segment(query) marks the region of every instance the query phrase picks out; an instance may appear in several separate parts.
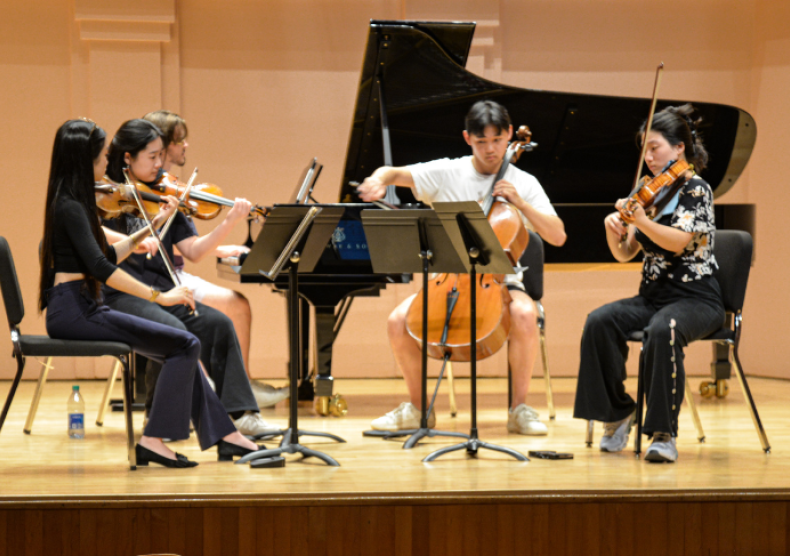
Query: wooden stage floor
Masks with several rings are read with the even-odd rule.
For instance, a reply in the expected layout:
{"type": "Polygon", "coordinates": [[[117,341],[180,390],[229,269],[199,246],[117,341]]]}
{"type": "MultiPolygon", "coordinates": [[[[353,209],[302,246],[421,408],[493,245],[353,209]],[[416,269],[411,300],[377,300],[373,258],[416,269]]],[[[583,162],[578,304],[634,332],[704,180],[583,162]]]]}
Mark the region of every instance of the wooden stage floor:
{"type": "MultiPolygon", "coordinates": [[[[585,517],[595,504],[603,504],[593,520],[567,514],[563,519],[566,535],[581,523],[590,536],[607,521],[606,503],[618,516],[639,504],[667,519],[690,519],[704,529],[706,504],[712,504],[718,535],[730,535],[748,505],[748,539],[766,536],[783,555],[790,547],[790,537],[785,534],[790,517],[790,447],[788,430],[790,382],[753,378],[749,381],[772,446],[772,454],[764,455],[736,380],[732,378],[729,397],[721,400],[696,398],[707,440],[698,444],[688,408],[680,413],[679,461],[674,464],[651,464],[635,458],[630,448],[619,454],[602,453],[596,448],[603,428],[597,423],[593,449],[584,445],[585,422],[571,418],[575,379],[554,379],[557,416],[546,437],[526,437],[506,433],[506,382],[502,379],[482,379],[478,387],[480,439],[521,451],[550,450],[574,453],[574,460],[558,461],[534,459],[526,464],[499,453],[482,450],[475,459],[459,451],[426,465],[420,460],[438,447],[455,443],[455,439],[433,438],[412,450],[403,450],[401,442],[362,437],[370,421],[406,399],[402,380],[337,380],[335,387],[349,402],[349,415],[343,418],[317,418],[309,407],[300,408],[300,429],[332,432],[348,440],[346,444],[304,437],[302,443],[333,456],[342,467],[330,468],[318,460],[287,456],[286,468],[267,469],[217,462],[215,450],[200,452],[194,439],[171,444],[176,449],[201,463],[196,469],[172,470],[153,465],[129,472],[126,459],[122,413],[108,413],[103,428],[94,424],[104,382],[79,381],[87,407],[85,440],[69,440],[65,430],[65,406],[71,382],[52,382],[47,384],[31,436],[22,432],[35,383],[22,383],[0,438],[0,555],[14,526],[11,510],[195,507],[262,506],[297,507],[358,506],[395,507],[497,505],[500,514],[507,505],[527,504],[531,511],[557,504],[586,505],[585,517]]],[[[457,379],[459,415],[451,419],[444,383],[438,400],[438,428],[469,432],[468,380],[457,379]]],[[[535,378],[529,403],[547,418],[542,378],[535,378]]],[[[288,409],[284,403],[263,413],[272,424],[286,426],[288,409]]],[[[697,548],[707,547],[704,533],[699,531],[692,544],[697,548]]],[[[136,434],[141,433],[142,413],[135,416],[136,434]]],[[[11,382],[2,381],[0,393],[4,397],[11,382]]],[[[629,381],[629,391],[635,391],[635,381],[629,381]]],[[[701,377],[691,379],[694,390],[701,377]]],[[[411,526],[410,541],[418,534],[411,526]]],[[[202,545],[201,554],[213,553],[202,545]]],[[[639,536],[628,541],[638,545],[639,536]]]]}

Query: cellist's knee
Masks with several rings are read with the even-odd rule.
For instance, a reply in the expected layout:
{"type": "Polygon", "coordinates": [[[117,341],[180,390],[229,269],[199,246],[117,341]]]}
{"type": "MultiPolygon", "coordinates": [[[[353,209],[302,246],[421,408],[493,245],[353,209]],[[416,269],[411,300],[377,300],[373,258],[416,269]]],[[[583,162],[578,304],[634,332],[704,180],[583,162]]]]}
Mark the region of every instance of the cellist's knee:
{"type": "Polygon", "coordinates": [[[406,327],[406,320],[411,303],[415,296],[411,296],[403,302],[391,312],[388,318],[387,326],[388,335],[391,341],[396,341],[405,337],[409,337],[406,327]]]}
{"type": "MultiPolygon", "coordinates": [[[[537,334],[537,320],[538,314],[534,301],[525,293],[519,290],[511,290],[511,295],[512,301],[510,305],[510,310],[511,330],[518,332],[519,336],[525,336],[530,337],[537,334]]],[[[511,332],[511,337],[513,336],[513,332],[511,332]]]]}

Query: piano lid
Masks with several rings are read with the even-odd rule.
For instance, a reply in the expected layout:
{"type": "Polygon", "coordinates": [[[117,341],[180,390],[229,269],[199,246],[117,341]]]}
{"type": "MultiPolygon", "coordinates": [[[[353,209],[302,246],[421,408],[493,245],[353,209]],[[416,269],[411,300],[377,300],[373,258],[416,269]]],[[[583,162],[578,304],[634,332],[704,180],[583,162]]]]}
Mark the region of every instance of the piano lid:
{"type": "MultiPolygon", "coordinates": [[[[384,162],[384,143],[390,143],[393,164],[399,166],[441,158],[467,155],[471,152],[461,136],[465,114],[474,102],[484,99],[496,100],[508,109],[515,127],[525,124],[529,126],[539,147],[519,159],[518,166],[537,177],[555,206],[599,203],[611,207],[614,201],[627,195],[632,185],[638,153],[634,134],[648,114],[650,99],[564,93],[517,88],[489,81],[470,73],[464,68],[475,27],[474,23],[436,23],[401,21],[371,21],[339,200],[353,203],[359,199],[348,182],[360,182],[384,162]],[[385,125],[389,130],[389,137],[382,139],[382,98],[385,103],[385,125]]],[[[699,131],[710,154],[710,166],[702,174],[718,198],[731,188],[744,169],[753,149],[756,135],[755,121],[747,112],[732,106],[683,100],[659,100],[657,108],[691,102],[699,109],[704,121],[699,131]]],[[[402,203],[413,200],[409,191],[398,190],[402,203]]]]}

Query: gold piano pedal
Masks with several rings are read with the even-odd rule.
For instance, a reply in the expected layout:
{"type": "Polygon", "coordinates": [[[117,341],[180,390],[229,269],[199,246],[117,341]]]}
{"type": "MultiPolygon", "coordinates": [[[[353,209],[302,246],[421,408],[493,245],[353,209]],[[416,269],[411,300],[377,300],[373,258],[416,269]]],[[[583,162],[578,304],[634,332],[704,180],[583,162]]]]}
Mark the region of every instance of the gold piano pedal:
{"type": "Polygon", "coordinates": [[[348,411],[348,404],[344,397],[340,394],[335,394],[332,396],[316,396],[314,402],[314,407],[317,414],[321,416],[327,416],[342,417],[346,415],[348,411]]]}
{"type": "Polygon", "coordinates": [[[729,390],[728,381],[725,379],[720,379],[715,381],[704,381],[700,384],[699,391],[703,398],[710,398],[714,397],[721,398],[725,398],[728,394],[729,390]]]}

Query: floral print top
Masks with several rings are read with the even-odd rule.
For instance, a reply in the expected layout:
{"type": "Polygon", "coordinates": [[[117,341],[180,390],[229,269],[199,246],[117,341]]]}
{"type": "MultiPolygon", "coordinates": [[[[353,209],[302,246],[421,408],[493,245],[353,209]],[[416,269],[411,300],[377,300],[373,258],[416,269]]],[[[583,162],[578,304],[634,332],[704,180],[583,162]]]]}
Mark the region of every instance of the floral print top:
{"type": "Polygon", "coordinates": [[[680,189],[678,203],[673,213],[661,216],[656,222],[693,233],[691,240],[680,254],[672,253],[658,246],[646,235],[637,229],[635,238],[644,250],[643,283],[660,280],[670,280],[684,283],[698,281],[713,274],[718,268],[713,252],[715,228],[712,191],[708,183],[695,175],[680,189]]]}

